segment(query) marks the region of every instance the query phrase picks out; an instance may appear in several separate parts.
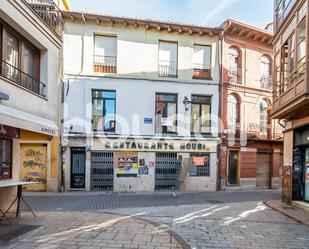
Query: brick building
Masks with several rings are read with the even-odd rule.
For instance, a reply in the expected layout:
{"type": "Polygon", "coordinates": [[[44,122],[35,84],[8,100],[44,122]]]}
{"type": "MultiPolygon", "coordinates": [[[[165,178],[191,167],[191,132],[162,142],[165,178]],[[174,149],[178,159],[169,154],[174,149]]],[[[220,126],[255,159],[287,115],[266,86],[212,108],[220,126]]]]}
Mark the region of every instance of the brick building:
{"type": "Polygon", "coordinates": [[[278,188],[280,185],[280,165],[282,158],[282,128],[276,120],[271,120],[270,116],[270,112],[272,104],[272,76],[273,72],[272,67],[273,63],[272,50],[272,34],[268,31],[259,29],[233,20],[227,20],[222,24],[224,31],[222,57],[222,76],[221,99],[221,116],[224,128],[221,135],[222,141],[220,148],[220,173],[221,189],[234,188],[239,188],[243,189],[254,188],[278,188]]]}
{"type": "Polygon", "coordinates": [[[280,119],[285,128],[284,133],[284,153],[283,176],[283,200],[289,204],[292,200],[305,201],[309,201],[309,107],[309,91],[307,58],[309,53],[307,40],[308,32],[308,0],[288,0],[275,0],[274,26],[275,34],[274,40],[275,72],[273,114],[273,118],[280,119]]]}

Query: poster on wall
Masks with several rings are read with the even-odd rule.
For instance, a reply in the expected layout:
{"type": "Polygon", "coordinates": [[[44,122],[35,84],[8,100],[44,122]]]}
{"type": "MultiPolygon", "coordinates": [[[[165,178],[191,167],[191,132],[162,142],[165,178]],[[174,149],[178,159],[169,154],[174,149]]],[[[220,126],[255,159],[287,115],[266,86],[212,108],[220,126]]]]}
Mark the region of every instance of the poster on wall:
{"type": "Polygon", "coordinates": [[[22,144],[20,154],[21,152],[21,171],[20,173],[21,181],[30,182],[35,182],[38,184],[29,185],[24,187],[25,190],[30,191],[46,191],[47,187],[47,146],[40,144],[22,144]]]}
{"type": "Polygon", "coordinates": [[[117,152],[113,155],[115,155],[115,159],[114,161],[116,162],[114,166],[116,175],[118,177],[137,177],[138,175],[138,153],[136,152],[117,152]]]}

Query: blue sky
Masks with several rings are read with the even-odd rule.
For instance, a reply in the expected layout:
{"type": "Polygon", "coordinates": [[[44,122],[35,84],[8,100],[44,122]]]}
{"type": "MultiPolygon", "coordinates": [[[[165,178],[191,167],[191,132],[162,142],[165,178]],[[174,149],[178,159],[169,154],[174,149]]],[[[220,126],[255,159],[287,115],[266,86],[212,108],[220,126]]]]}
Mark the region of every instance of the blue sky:
{"type": "Polygon", "coordinates": [[[167,20],[192,24],[215,26],[219,26],[225,19],[230,18],[236,19],[258,27],[263,28],[269,23],[272,22],[273,16],[273,0],[69,0],[70,5],[72,10],[80,10],[91,12],[132,17],[149,18],[163,20],[167,20]]]}

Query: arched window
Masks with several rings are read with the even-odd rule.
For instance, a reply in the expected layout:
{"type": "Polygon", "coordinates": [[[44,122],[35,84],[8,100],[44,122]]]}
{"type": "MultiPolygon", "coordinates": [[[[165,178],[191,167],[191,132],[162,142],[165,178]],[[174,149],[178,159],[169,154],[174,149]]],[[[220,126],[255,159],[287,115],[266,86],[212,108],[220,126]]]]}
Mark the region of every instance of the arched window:
{"type": "Polygon", "coordinates": [[[268,128],[268,120],[269,122],[268,115],[268,104],[264,99],[260,101],[260,107],[259,105],[260,111],[260,132],[266,134],[267,134],[268,128]]]}
{"type": "Polygon", "coordinates": [[[227,115],[227,120],[228,130],[233,133],[235,133],[237,132],[239,128],[240,116],[240,104],[237,97],[235,95],[231,94],[228,97],[227,104],[228,102],[227,115]]]}
{"type": "Polygon", "coordinates": [[[229,81],[232,83],[236,83],[241,84],[241,57],[240,52],[237,48],[233,47],[230,47],[229,50],[229,56],[228,71],[229,81]]]}
{"type": "Polygon", "coordinates": [[[271,62],[269,57],[265,55],[261,57],[261,86],[262,88],[271,89],[272,87],[271,70],[271,62]]]}

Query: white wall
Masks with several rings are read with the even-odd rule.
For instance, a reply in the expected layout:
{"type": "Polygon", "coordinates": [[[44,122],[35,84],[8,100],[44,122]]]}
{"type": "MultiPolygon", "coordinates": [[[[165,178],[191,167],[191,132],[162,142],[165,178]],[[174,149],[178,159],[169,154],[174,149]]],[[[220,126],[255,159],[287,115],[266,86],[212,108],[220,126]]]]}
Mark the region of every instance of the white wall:
{"type": "Polygon", "coordinates": [[[151,30],[147,30],[143,27],[136,28],[129,26],[126,28],[122,25],[116,25],[112,26],[104,25],[98,25],[90,23],[73,23],[66,20],[64,32],[64,69],[66,74],[72,74],[93,75],[94,34],[97,34],[117,36],[117,71],[118,75],[130,77],[135,77],[151,79],[159,79],[158,74],[159,41],[169,41],[178,43],[178,77],[175,81],[192,81],[193,48],[194,44],[205,45],[210,45],[212,48],[211,58],[212,66],[212,73],[213,81],[197,80],[193,82],[213,82],[218,84],[219,80],[219,59],[218,36],[211,37],[195,35],[161,32],[151,30]]]}
{"type": "Polygon", "coordinates": [[[9,101],[1,101],[1,104],[8,106],[49,119],[55,122],[57,121],[58,101],[59,67],[60,69],[59,61],[61,41],[54,33],[52,33],[45,23],[33,13],[29,9],[29,7],[19,0],[14,0],[10,1],[6,0],[2,0],[0,3],[0,14],[2,19],[37,47],[41,52],[40,65],[40,81],[47,85],[47,98],[45,99],[33,93],[13,84],[10,81],[0,78],[0,92],[4,92],[10,96],[9,101]]]}
{"type": "MultiPolygon", "coordinates": [[[[92,89],[116,90],[116,114],[120,115],[128,124],[128,129],[121,127],[117,122],[116,127],[116,134],[129,135],[155,135],[155,95],[157,92],[166,93],[174,93],[178,94],[178,102],[177,104],[178,114],[185,115],[191,120],[190,108],[186,113],[184,104],[182,103],[185,96],[190,99],[192,94],[202,94],[212,96],[211,113],[216,116],[212,122],[212,133],[215,138],[219,132],[217,126],[218,120],[217,116],[218,112],[218,90],[217,85],[177,83],[157,81],[125,79],[82,77],[65,78],[65,93],[69,93],[65,97],[64,125],[68,128],[72,125],[73,129],[70,132],[86,133],[91,132],[92,106],[92,89]],[[152,118],[152,124],[144,124],[144,118],[152,118]]],[[[190,136],[190,123],[183,122],[184,116],[178,117],[178,125],[177,127],[179,136],[190,136]]]]}

